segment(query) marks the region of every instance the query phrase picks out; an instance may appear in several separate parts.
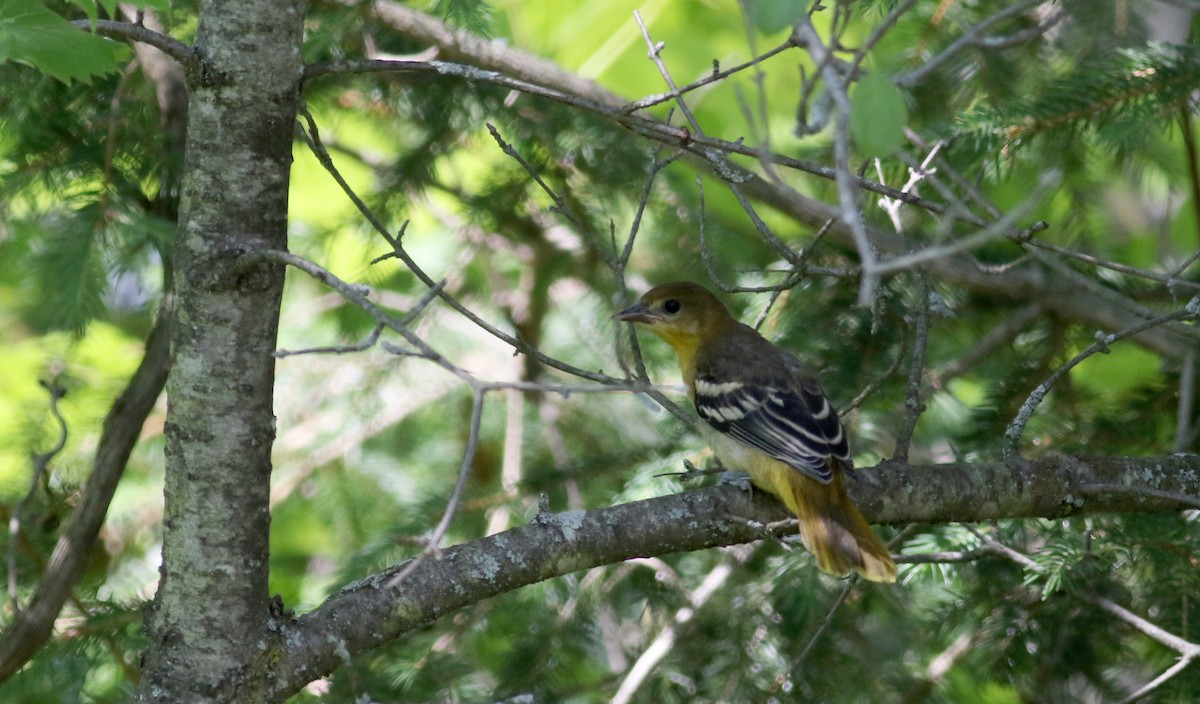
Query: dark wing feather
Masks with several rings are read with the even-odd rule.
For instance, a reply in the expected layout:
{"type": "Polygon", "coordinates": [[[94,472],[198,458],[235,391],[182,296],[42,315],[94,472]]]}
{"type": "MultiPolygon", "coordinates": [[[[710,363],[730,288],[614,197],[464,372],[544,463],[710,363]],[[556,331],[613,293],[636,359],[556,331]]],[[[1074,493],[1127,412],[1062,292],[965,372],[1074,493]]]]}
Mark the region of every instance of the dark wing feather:
{"type": "Polygon", "coordinates": [[[778,355],[767,367],[776,367],[776,374],[756,374],[744,368],[745,374],[719,374],[716,369],[698,368],[695,380],[695,402],[699,416],[716,429],[781,461],[823,483],[832,480],[833,458],[847,471],[853,471],[847,439],[837,414],[817,383],[805,373],[797,360],[771,346],[771,352],[778,355]]]}

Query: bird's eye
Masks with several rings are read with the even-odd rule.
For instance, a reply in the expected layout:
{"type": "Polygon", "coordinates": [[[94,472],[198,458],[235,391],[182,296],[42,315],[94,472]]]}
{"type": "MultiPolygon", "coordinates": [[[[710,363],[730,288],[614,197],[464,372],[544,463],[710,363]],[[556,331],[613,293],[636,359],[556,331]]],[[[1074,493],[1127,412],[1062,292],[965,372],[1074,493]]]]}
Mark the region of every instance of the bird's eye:
{"type": "Polygon", "coordinates": [[[669,314],[675,314],[679,312],[681,308],[680,302],[676,299],[672,298],[665,301],[663,305],[664,310],[669,314]]]}

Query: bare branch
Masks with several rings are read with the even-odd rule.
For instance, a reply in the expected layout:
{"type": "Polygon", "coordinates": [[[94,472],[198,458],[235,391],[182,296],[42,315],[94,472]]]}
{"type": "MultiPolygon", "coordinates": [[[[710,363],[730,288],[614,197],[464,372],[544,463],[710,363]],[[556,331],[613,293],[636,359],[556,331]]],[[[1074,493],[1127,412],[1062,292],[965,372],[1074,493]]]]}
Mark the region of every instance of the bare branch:
{"type": "Polygon", "coordinates": [[[92,470],[75,509],[66,525],[30,602],[0,635],[0,681],[4,681],[21,668],[50,635],[56,617],[82,575],[114,492],[144,423],[154,406],[165,384],[170,362],[171,305],[169,299],[162,304],[157,321],[146,341],[144,357],[122,393],[113,404],[106,417],[92,470]]]}
{"type": "Polygon", "coordinates": [[[850,164],[850,145],[849,124],[851,108],[848,92],[848,82],[851,78],[840,75],[830,59],[831,51],[822,41],[807,15],[803,15],[794,30],[795,41],[807,49],[817,64],[822,66],[821,73],[836,107],[834,134],[835,179],[838,189],[841,222],[848,228],[859,257],[863,275],[860,285],[858,301],[859,306],[866,306],[873,300],[875,287],[878,282],[876,252],[870,242],[857,200],[857,182],[850,164]]]}
{"type": "Polygon", "coordinates": [[[703,130],[678,89],[670,73],[661,59],[661,52],[664,47],[663,43],[654,43],[643,21],[639,12],[635,10],[633,14],[636,22],[648,47],[648,58],[655,63],[675,100],[677,105],[695,134],[700,135],[704,134],[703,130]]]}
{"type": "Polygon", "coordinates": [[[913,685],[903,698],[899,700],[899,704],[918,704],[929,700],[929,696],[934,686],[944,681],[946,675],[962,657],[969,653],[972,644],[978,634],[972,631],[963,633],[953,640],[944,650],[931,660],[924,673],[924,677],[913,685]]]}
{"type": "MultiPolygon", "coordinates": [[[[381,220],[353,190],[334,164],[331,156],[322,144],[317,126],[310,113],[302,106],[299,112],[308,124],[307,136],[309,145],[318,159],[376,231],[392,246],[394,256],[401,260],[419,279],[453,309],[490,334],[505,342],[521,353],[529,355],[545,365],[588,380],[611,385],[625,385],[625,380],[573,366],[543,353],[520,339],[503,331],[484,320],[447,292],[430,277],[405,250],[402,245],[404,230],[393,236],[381,220]]],[[[669,399],[655,391],[647,391],[655,400],[675,416],[689,423],[693,422],[690,416],[669,399]]],[[[371,309],[378,310],[366,297],[355,291],[350,299],[375,316],[371,309]]],[[[325,283],[336,289],[336,278],[326,272],[316,275],[325,283]]],[[[294,266],[301,266],[306,261],[298,257],[291,261],[275,260],[294,266]]],[[[376,322],[383,322],[389,317],[379,311],[383,318],[376,317],[376,322]]]]}
{"type": "MultiPolygon", "coordinates": [[[[953,42],[939,54],[924,62],[918,69],[896,76],[894,80],[899,87],[912,87],[919,83],[927,75],[938,68],[949,59],[970,46],[978,45],[986,39],[986,33],[1001,22],[1021,14],[1040,4],[1040,0],[1026,0],[1000,11],[968,29],[961,37],[953,42]]],[[[1039,34],[1047,30],[1063,16],[1061,12],[1052,17],[1053,21],[1045,26],[1039,34]]],[[[1036,34],[1025,39],[1032,39],[1036,34]]]]}
{"type": "Polygon", "coordinates": [[[963,374],[995,352],[999,347],[1008,343],[1029,324],[1042,315],[1042,307],[1036,303],[1022,307],[986,333],[967,351],[957,356],[943,367],[930,374],[930,389],[942,389],[948,381],[963,374]]]}
{"type": "Polygon", "coordinates": [[[482,418],[483,402],[487,389],[476,387],[473,397],[472,410],[469,433],[454,488],[441,517],[427,541],[427,547],[420,556],[409,561],[408,566],[391,577],[387,584],[387,588],[395,588],[420,564],[422,559],[439,554],[441,542],[446,533],[457,510],[476,453],[482,418]]]}
{"type": "Polygon", "coordinates": [[[1172,290],[1183,289],[1194,291],[1200,291],[1200,284],[1181,278],[1174,272],[1164,274],[1108,260],[1104,260],[1091,255],[1037,240],[1030,237],[1019,239],[1024,244],[1048,251],[1099,267],[1162,283],[1172,290]]]}
{"type": "Polygon", "coordinates": [[[640,686],[658,663],[669,653],[675,642],[680,630],[689,622],[715,592],[721,588],[733,571],[734,566],[745,561],[751,553],[748,549],[733,553],[733,560],[718,564],[688,596],[688,605],[681,608],[676,612],[673,622],[660,632],[628,671],[624,679],[611,700],[611,704],[628,704],[640,686]]]}
{"type": "Polygon", "coordinates": [[[1030,394],[1005,432],[1004,457],[1009,460],[1016,460],[1019,456],[1018,444],[1024,429],[1037,406],[1044,398],[1054,384],[1075,366],[1097,352],[1107,352],[1109,344],[1171,321],[1192,320],[1200,317],[1200,295],[1192,299],[1184,308],[1162,315],[1113,334],[1106,335],[1097,331],[1095,342],[1050,375],[1030,394]]]}
{"type": "Polygon", "coordinates": [[[831,624],[838,611],[849,595],[857,585],[859,581],[859,573],[852,573],[846,582],[838,596],[828,610],[825,616],[789,669],[787,675],[792,676],[799,672],[807,657],[821,637],[831,624]]]}
{"type": "Polygon", "coordinates": [[[923,396],[921,384],[924,374],[924,366],[930,326],[930,309],[932,292],[924,271],[918,270],[914,272],[919,285],[915,294],[920,298],[912,315],[914,323],[913,345],[905,403],[905,416],[897,435],[892,460],[899,462],[907,462],[910,443],[916,424],[926,407],[922,400],[923,396]]]}
{"type": "MultiPolygon", "coordinates": [[[[173,58],[190,71],[201,70],[213,71],[197,50],[169,36],[152,30],[140,24],[107,20],[96,20],[94,34],[127,42],[136,42],[155,47],[173,58]]],[[[88,20],[76,20],[71,23],[86,31],[92,31],[92,23],[88,20]]]]}
{"type": "Polygon", "coordinates": [[[383,329],[382,325],[377,323],[370,334],[361,341],[352,345],[342,345],[328,346],[291,350],[279,349],[275,351],[274,356],[280,358],[291,356],[311,354],[344,354],[364,351],[371,348],[376,344],[383,329]]]}
{"type": "Polygon", "coordinates": [[[1197,658],[1193,655],[1188,655],[1181,658],[1177,663],[1166,670],[1153,680],[1137,690],[1127,697],[1119,702],[1119,704],[1131,704],[1141,699],[1156,690],[1184,669],[1191,665],[1197,658]]]}
{"type": "MultiPolygon", "coordinates": [[[[540,84],[513,78],[500,73],[471,66],[437,61],[391,60],[340,60],[310,64],[305,71],[306,81],[324,76],[363,73],[428,73],[492,84],[557,102],[606,117],[642,136],[670,146],[681,147],[708,165],[725,180],[748,182],[753,180],[753,175],[727,161],[725,155],[736,154],[757,158],[768,158],[773,164],[834,180],[836,169],[778,154],[763,155],[759,149],[737,142],[732,142],[701,134],[638,115],[626,114],[616,107],[540,84]]],[[[851,174],[858,187],[940,214],[947,212],[946,206],[851,174]]],[[[964,218],[965,222],[979,226],[987,225],[984,220],[964,218]]]]}
{"type": "Polygon", "coordinates": [[[68,426],[58,406],[58,402],[66,393],[56,378],[39,382],[49,395],[50,411],[59,427],[59,434],[54,446],[44,452],[35,454],[32,459],[33,471],[30,478],[30,488],[13,509],[8,525],[7,568],[8,595],[12,613],[18,613],[20,609],[18,598],[17,551],[21,527],[27,505],[37,493],[52,459],[65,448],[68,437],[68,426]]]}
{"type": "Polygon", "coordinates": [[[1189,446],[1193,437],[1189,430],[1192,424],[1192,418],[1195,407],[1195,398],[1197,375],[1197,352],[1193,349],[1186,354],[1182,361],[1179,384],[1179,400],[1177,410],[1176,429],[1173,448],[1177,452],[1182,452],[1189,446]]]}
{"type": "Polygon", "coordinates": [[[960,551],[946,551],[925,553],[893,555],[894,561],[899,564],[930,564],[953,563],[973,562],[986,557],[993,556],[997,553],[985,544],[980,547],[972,550],[960,551]]]}
{"type": "Polygon", "coordinates": [[[628,104],[622,109],[628,113],[633,113],[663,103],[673,100],[677,100],[682,96],[697,89],[720,81],[730,76],[750,68],[757,66],[776,55],[795,46],[789,39],[782,44],[730,69],[718,70],[715,60],[713,72],[709,75],[681,88],[667,92],[648,96],[628,104]]]}
{"type": "MultiPolygon", "coordinates": [[[[350,585],[308,614],[279,625],[280,666],[272,685],[276,692],[290,693],[343,663],[344,656],[362,652],[481,599],[555,576],[621,560],[758,540],[764,527],[780,520],[795,525],[785,506],[760,492],[750,496],[734,487],[720,486],[604,508],[540,515],[530,524],[443,550],[439,560],[422,560],[398,589],[385,588],[392,576],[408,565],[400,565],[350,585]]],[[[1181,493],[1200,493],[1200,457],[1186,454],[1155,457],[1096,458],[1046,457],[1018,469],[999,462],[911,467],[890,463],[861,472],[848,489],[869,520],[889,522],[940,522],[952,520],[984,520],[1000,516],[1060,516],[1082,511],[1177,510],[1186,506],[1165,499],[1107,494],[1080,501],[1081,487],[1090,484],[1128,484],[1181,493]]]]}
{"type": "Polygon", "coordinates": [[[1134,701],[1144,696],[1158,687],[1200,657],[1200,644],[1191,642],[1175,635],[1102,596],[1089,595],[1085,599],[1161,644],[1176,651],[1182,656],[1178,664],[1167,670],[1154,680],[1141,688],[1124,701],[1134,701]]]}
{"type": "MultiPolygon", "coordinates": [[[[1092,594],[1082,594],[1081,599],[1086,602],[1095,605],[1161,644],[1181,654],[1180,661],[1153,680],[1137,690],[1121,702],[1133,702],[1152,692],[1200,657],[1200,643],[1194,643],[1169,632],[1103,596],[1092,594]]],[[[971,526],[966,526],[988,546],[998,553],[1034,572],[1044,572],[1043,568],[1026,555],[997,541],[993,538],[982,534],[971,526]]]]}
{"type": "MultiPolygon", "coordinates": [[[[628,101],[544,59],[445,26],[442,22],[398,3],[377,0],[372,7],[381,19],[411,38],[438,46],[445,58],[463,60],[494,71],[485,73],[475,69],[472,80],[483,80],[569,104],[609,118],[640,135],[690,152],[693,162],[701,162],[725,178],[735,176],[748,195],[815,229],[839,215],[839,209],[741,170],[720,172],[705,155],[710,149],[762,159],[756,148],[693,134],[653,121],[619,113],[628,101]],[[524,82],[504,77],[498,71],[530,79],[524,82]]],[[[1075,290],[1075,286],[1048,276],[1028,262],[1018,262],[1001,272],[985,269],[969,258],[954,256],[928,263],[929,273],[982,294],[1011,300],[1042,301],[1047,312],[1105,328],[1122,329],[1138,321],[1125,305],[1098,299],[1094,292],[1075,290]]],[[[434,73],[447,65],[415,62],[338,62],[308,66],[306,77],[348,71],[421,71],[434,73]]],[[[1137,337],[1139,343],[1167,356],[1177,359],[1192,345],[1179,337],[1183,330],[1152,329],[1137,337]]],[[[857,187],[917,206],[935,214],[947,214],[953,206],[937,203],[855,176],[857,187]]],[[[911,247],[908,241],[871,227],[867,230],[873,246],[884,252],[907,252],[911,247]]],[[[835,169],[772,154],[770,162],[829,179],[835,178],[835,169]]],[[[957,177],[940,158],[936,165],[960,187],[987,207],[993,220],[1001,214],[977,194],[969,181],[957,177]]],[[[962,223],[985,228],[988,221],[966,212],[954,214],[962,223]]],[[[851,233],[839,222],[830,229],[830,234],[845,242],[851,233]]],[[[466,68],[446,75],[465,75],[466,68]]],[[[1177,276],[1191,263],[1191,259],[1181,266],[1177,276]]]]}
{"type": "MultiPolygon", "coordinates": [[[[1049,192],[1061,181],[1061,173],[1049,169],[1041,175],[1038,182],[1022,202],[1010,210],[1003,216],[979,231],[950,244],[928,247],[913,253],[894,257],[875,266],[875,273],[881,275],[910,268],[916,265],[977,248],[989,241],[1002,236],[1012,236],[1013,230],[1021,219],[1046,197],[1049,192]]],[[[1045,222],[1039,222],[1032,227],[1038,230],[1046,228],[1045,222]]]]}

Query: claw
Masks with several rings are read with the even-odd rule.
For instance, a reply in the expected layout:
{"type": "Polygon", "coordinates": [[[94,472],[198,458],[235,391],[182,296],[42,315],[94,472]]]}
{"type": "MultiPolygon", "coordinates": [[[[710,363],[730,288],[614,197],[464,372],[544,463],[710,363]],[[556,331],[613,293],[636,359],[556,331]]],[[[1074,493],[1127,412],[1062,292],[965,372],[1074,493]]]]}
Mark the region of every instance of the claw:
{"type": "Polygon", "coordinates": [[[670,476],[677,477],[682,484],[694,479],[713,474],[717,474],[723,472],[724,468],[719,465],[709,468],[702,469],[697,467],[689,459],[683,459],[684,472],[674,472],[662,473],[654,476],[670,476]]]}

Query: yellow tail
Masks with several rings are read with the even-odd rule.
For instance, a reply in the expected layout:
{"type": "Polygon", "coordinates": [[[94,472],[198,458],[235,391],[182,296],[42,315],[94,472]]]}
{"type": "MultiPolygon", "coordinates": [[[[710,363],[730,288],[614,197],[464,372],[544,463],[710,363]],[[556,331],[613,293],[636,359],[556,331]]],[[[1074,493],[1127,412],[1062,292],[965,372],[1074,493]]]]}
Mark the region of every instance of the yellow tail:
{"type": "Polygon", "coordinates": [[[890,583],[896,581],[897,569],[888,549],[865,520],[845,491],[842,472],[835,470],[832,481],[827,486],[788,467],[788,471],[775,473],[772,490],[797,514],[801,536],[806,547],[813,555],[819,568],[832,574],[843,575],[855,570],[869,581],[890,583]]]}

